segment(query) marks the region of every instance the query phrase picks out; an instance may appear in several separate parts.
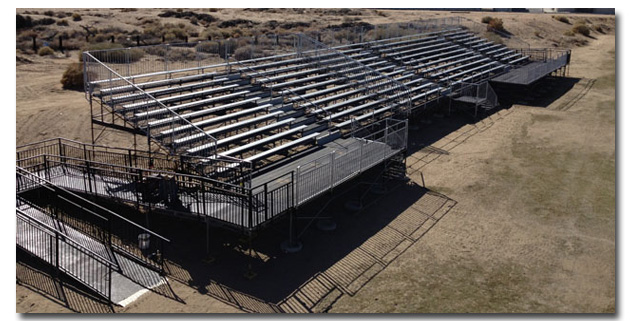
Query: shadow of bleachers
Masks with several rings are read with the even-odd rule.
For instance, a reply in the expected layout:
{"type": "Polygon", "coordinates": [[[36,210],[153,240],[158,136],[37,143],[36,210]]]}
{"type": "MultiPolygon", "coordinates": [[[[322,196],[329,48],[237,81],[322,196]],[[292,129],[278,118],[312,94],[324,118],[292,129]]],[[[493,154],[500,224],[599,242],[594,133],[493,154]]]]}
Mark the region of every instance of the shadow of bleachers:
{"type": "MultiPolygon", "coordinates": [[[[353,295],[433,227],[457,203],[446,196],[432,192],[410,181],[392,181],[386,185],[390,192],[380,197],[372,195],[361,212],[351,212],[344,209],[347,200],[354,199],[365,192],[369,186],[355,183],[343,186],[335,191],[336,198],[324,197],[306,205],[295,221],[296,233],[301,235],[302,251],[294,254],[284,254],[279,245],[288,238],[289,222],[285,219],[256,234],[251,241],[252,249],[248,251],[248,240],[236,233],[229,233],[217,228],[211,229],[211,251],[215,262],[205,263],[205,225],[200,222],[194,222],[161,216],[153,221],[165,226],[179,226],[168,235],[172,240],[167,267],[170,279],[178,281],[196,290],[247,312],[269,313],[276,312],[325,312],[341,295],[353,295]],[[325,232],[316,228],[316,224],[310,224],[310,218],[322,209],[326,208],[319,217],[333,219],[338,227],[335,231],[325,232]],[[244,276],[251,269],[257,275],[251,280],[244,276]]],[[[365,182],[374,181],[375,171],[359,178],[365,182]]]]}
{"type": "Polygon", "coordinates": [[[535,107],[541,107],[546,108],[571,90],[580,80],[580,78],[566,77],[559,77],[547,76],[529,86],[509,85],[493,83],[492,85],[495,90],[502,105],[507,106],[517,104],[535,107]]]}

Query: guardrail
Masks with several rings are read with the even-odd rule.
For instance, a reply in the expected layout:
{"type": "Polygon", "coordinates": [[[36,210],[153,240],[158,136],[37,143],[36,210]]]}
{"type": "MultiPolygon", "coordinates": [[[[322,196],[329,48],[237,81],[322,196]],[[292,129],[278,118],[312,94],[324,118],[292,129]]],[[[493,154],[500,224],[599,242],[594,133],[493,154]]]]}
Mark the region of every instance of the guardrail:
{"type": "MultiPolygon", "coordinates": [[[[92,78],[94,74],[109,73],[109,77],[106,82],[97,85],[107,84],[107,88],[112,88],[124,86],[128,86],[132,88],[131,93],[139,98],[133,98],[132,103],[139,103],[146,106],[133,111],[130,117],[125,108],[114,103],[110,104],[106,96],[100,96],[107,105],[124,118],[126,122],[133,124],[137,128],[142,129],[146,134],[149,142],[152,139],[161,143],[166,146],[175,154],[178,150],[175,143],[177,131],[174,129],[183,127],[192,128],[200,137],[194,140],[185,145],[185,150],[196,146],[201,143],[208,144],[209,142],[213,144],[214,148],[208,150],[212,152],[204,156],[212,156],[216,155],[216,147],[217,139],[210,135],[181,115],[173,110],[139,87],[128,79],[97,59],[89,52],[83,52],[83,58],[85,71],[84,75],[86,83],[90,92],[90,96],[94,89],[95,82],[92,78]],[[151,124],[149,123],[150,115],[147,111],[152,107],[157,105],[161,110],[165,110],[166,117],[160,118],[165,121],[160,127],[169,129],[157,132],[152,132],[151,124]],[[142,117],[134,117],[133,114],[145,114],[144,120],[142,117]],[[171,132],[164,136],[163,132],[171,132]]],[[[110,91],[109,101],[112,101],[113,95],[110,91]]]]}
{"type": "Polygon", "coordinates": [[[308,163],[300,165],[296,170],[295,176],[295,201],[298,206],[335,187],[379,163],[402,151],[407,148],[407,120],[397,120],[389,118],[370,125],[384,128],[358,139],[353,143],[345,148],[343,153],[333,153],[323,156],[308,163]]]}
{"type": "Polygon", "coordinates": [[[112,273],[117,267],[116,263],[97,254],[58,231],[38,220],[30,217],[21,210],[16,209],[17,229],[16,245],[23,250],[53,266],[57,270],[63,272],[111,302],[112,288],[112,273]]]}
{"type": "Polygon", "coordinates": [[[188,174],[204,176],[212,180],[217,180],[217,184],[240,185],[250,185],[251,164],[240,160],[225,157],[213,159],[189,155],[173,155],[122,148],[104,146],[84,143],[64,138],[52,138],[16,147],[16,165],[26,168],[41,162],[36,156],[45,154],[50,155],[65,156],[99,162],[137,168],[176,172],[188,174]]]}
{"type": "MultiPolygon", "coordinates": [[[[69,190],[77,190],[78,184],[73,182],[67,177],[54,172],[54,167],[63,165],[62,170],[71,168],[71,158],[63,158],[62,165],[56,165],[54,160],[49,159],[55,156],[44,157],[43,170],[34,173],[20,167],[16,166],[16,189],[18,193],[25,190],[25,186],[31,187],[36,186],[48,189],[62,202],[66,205],[73,208],[80,213],[70,219],[68,215],[63,215],[62,220],[80,231],[92,237],[122,254],[142,264],[159,272],[163,273],[164,244],[171,242],[162,236],[108,209],[76,194],[69,190]],[[147,235],[148,241],[148,246],[141,249],[138,240],[139,235],[147,235]],[[65,181],[58,178],[64,177],[65,181]]],[[[94,185],[83,184],[84,189],[78,188],[81,192],[91,191],[94,185]]],[[[47,212],[54,218],[58,218],[60,214],[47,212]]],[[[95,174],[87,172],[88,182],[90,182],[90,176],[95,174]]]]}

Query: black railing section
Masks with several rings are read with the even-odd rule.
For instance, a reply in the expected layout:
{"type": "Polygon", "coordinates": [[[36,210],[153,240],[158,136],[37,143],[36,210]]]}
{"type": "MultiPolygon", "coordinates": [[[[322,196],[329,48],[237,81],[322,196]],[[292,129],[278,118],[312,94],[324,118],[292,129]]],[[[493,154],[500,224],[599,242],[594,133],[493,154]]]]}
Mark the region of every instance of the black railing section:
{"type": "Polygon", "coordinates": [[[38,220],[31,217],[19,209],[16,209],[17,233],[16,245],[23,250],[53,266],[56,270],[64,273],[91,289],[111,302],[112,286],[112,272],[117,270],[117,265],[112,261],[98,254],[59,231],[38,220]]]}
{"type": "Polygon", "coordinates": [[[33,157],[46,154],[51,155],[65,156],[110,164],[148,169],[152,169],[204,176],[221,181],[230,182],[237,184],[247,184],[251,169],[242,162],[235,165],[235,161],[216,159],[211,159],[189,155],[173,155],[122,148],[103,146],[83,143],[63,138],[53,138],[46,140],[17,147],[16,153],[17,165],[28,169],[31,165],[42,163],[33,157]],[[232,170],[221,170],[229,167],[232,170]]]}
{"type": "MultiPolygon", "coordinates": [[[[49,191],[54,196],[53,204],[63,205],[54,210],[46,209],[36,205],[35,209],[53,218],[102,243],[113,251],[131,259],[140,264],[163,274],[164,252],[165,244],[170,242],[168,239],[102,206],[88,200],[72,192],[77,184],[73,182],[70,160],[65,158],[63,162],[46,159],[46,155],[43,155],[46,162],[43,164],[44,172],[33,173],[16,166],[16,189],[18,193],[25,190],[24,185],[29,187],[36,185],[49,191]],[[66,173],[54,173],[58,170],[66,169],[66,173]],[[54,164],[62,164],[68,167],[55,166],[54,164]],[[60,181],[59,177],[65,177],[66,181],[60,181]]],[[[85,178],[96,175],[94,173],[84,173],[81,184],[85,190],[77,189],[82,192],[93,187],[85,178]]],[[[28,205],[35,205],[32,203],[28,203],[19,195],[19,200],[28,205]]]]}

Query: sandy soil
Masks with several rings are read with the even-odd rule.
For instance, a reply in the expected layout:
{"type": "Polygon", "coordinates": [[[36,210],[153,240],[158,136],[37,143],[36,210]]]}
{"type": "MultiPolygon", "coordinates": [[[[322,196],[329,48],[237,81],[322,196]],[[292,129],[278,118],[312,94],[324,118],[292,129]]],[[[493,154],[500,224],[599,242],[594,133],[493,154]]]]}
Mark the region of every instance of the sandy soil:
{"type": "MultiPolygon", "coordinates": [[[[474,124],[454,125],[449,118],[434,119],[435,124],[410,134],[411,155],[407,158],[408,172],[413,184],[422,184],[421,175],[430,190],[440,193],[454,204],[439,216],[417,223],[425,232],[407,236],[406,247],[396,256],[379,258],[383,266],[352,291],[339,281],[330,293],[337,293],[323,310],[333,312],[615,312],[615,35],[613,31],[584,39],[588,45],[573,48],[571,74],[576,80],[569,90],[544,108],[516,104],[474,124]],[[442,122],[454,127],[430,146],[422,148],[428,134],[435,134],[442,122]]],[[[82,92],[62,90],[59,81],[67,64],[76,61],[76,54],[70,57],[46,58],[18,53],[33,63],[17,63],[17,90],[16,143],[20,144],[58,136],[90,142],[89,107],[82,92]]],[[[65,287],[63,300],[49,276],[17,263],[18,275],[24,276],[16,286],[17,312],[112,312],[111,308],[95,302],[71,287],[65,287]]],[[[184,282],[173,281],[163,294],[148,293],[126,308],[115,308],[113,312],[240,312],[230,300],[220,300],[184,282]]],[[[545,15],[493,13],[502,17],[508,30],[536,46],[555,43],[568,26],[545,15]],[[543,39],[534,35],[534,29],[546,33],[543,39]]],[[[365,215],[381,215],[390,210],[388,204],[412,204],[392,214],[392,222],[374,233],[374,243],[386,238],[388,230],[410,225],[420,213],[432,212],[426,196],[402,193],[388,195],[375,206],[365,210],[365,215]]],[[[216,14],[251,19],[304,20],[304,16],[226,10],[216,14]]],[[[356,250],[321,272],[333,282],[341,275],[363,269],[359,266],[340,270],[346,261],[358,262],[356,250]]],[[[404,21],[420,17],[416,12],[387,11],[387,16],[361,16],[367,22],[404,21]]],[[[129,137],[108,129],[97,142],[108,145],[130,146],[129,137]]],[[[130,22],[147,12],[117,13],[116,17],[130,22]]],[[[461,14],[478,21],[484,13],[461,14]]],[[[370,238],[360,247],[371,254],[370,238]]],[[[440,16],[450,13],[430,12],[422,16],[440,16]]],[[[313,17],[317,19],[342,19],[338,17],[313,17]]]]}

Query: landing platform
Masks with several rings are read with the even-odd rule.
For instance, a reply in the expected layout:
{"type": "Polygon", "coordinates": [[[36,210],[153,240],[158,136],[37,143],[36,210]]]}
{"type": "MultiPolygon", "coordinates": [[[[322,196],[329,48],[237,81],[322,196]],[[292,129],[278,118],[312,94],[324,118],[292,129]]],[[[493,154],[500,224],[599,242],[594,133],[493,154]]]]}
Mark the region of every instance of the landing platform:
{"type": "Polygon", "coordinates": [[[519,85],[529,85],[541,78],[542,78],[550,72],[540,71],[541,67],[542,67],[547,63],[543,62],[532,62],[528,64],[516,69],[511,70],[508,72],[491,79],[491,81],[499,83],[503,83],[519,85]]]}
{"type": "Polygon", "coordinates": [[[338,185],[378,164],[393,154],[397,152],[385,143],[350,137],[352,138],[339,138],[324,145],[320,150],[313,152],[263,174],[252,178],[252,186],[256,187],[269,182],[268,191],[288,183],[291,179],[290,173],[294,170],[294,181],[297,186],[295,190],[295,204],[299,205],[327,190],[338,185]],[[333,156],[335,160],[332,169],[330,165],[333,156]],[[283,179],[274,179],[280,177],[283,179]]]}

